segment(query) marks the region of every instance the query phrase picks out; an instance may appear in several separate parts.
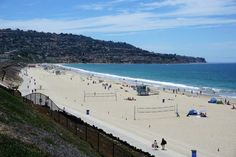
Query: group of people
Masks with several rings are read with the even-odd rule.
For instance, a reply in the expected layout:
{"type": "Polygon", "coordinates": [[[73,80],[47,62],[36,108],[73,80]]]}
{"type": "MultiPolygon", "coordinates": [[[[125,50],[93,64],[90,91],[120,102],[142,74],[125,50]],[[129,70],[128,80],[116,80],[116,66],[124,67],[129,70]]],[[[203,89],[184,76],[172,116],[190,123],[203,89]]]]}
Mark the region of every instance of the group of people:
{"type": "MultiPolygon", "coordinates": [[[[28,85],[31,84],[31,80],[35,81],[34,82],[34,86],[36,86],[36,81],[35,78],[34,80],[32,76],[31,79],[30,78],[29,83],[27,86],[28,90],[30,87],[30,85],[28,85]]],[[[38,90],[36,89],[32,89],[31,92],[32,93],[36,92],[38,90]]]]}
{"type": "Polygon", "coordinates": [[[133,97],[129,97],[125,99],[131,101],[135,101],[137,100],[133,97]]]}
{"type": "Polygon", "coordinates": [[[225,99],[224,103],[225,101],[225,104],[230,105],[230,104],[229,100],[225,99]]]}
{"type": "MultiPolygon", "coordinates": [[[[161,143],[162,150],[165,150],[165,146],[167,143],[167,142],[163,137],[161,143]]],[[[153,144],[152,145],[152,149],[153,147],[156,151],[158,149],[156,148],[160,148],[159,147],[156,140],[155,139],[153,144]]]]}
{"type": "Polygon", "coordinates": [[[232,104],[228,101],[230,100],[225,99],[225,104],[230,105],[232,105],[232,108],[230,109],[234,109],[232,110],[236,109],[235,104],[232,104]]]}
{"type": "Polygon", "coordinates": [[[103,83],[102,85],[106,91],[107,88],[109,91],[112,86],[110,83],[110,85],[107,83],[103,83]]]}

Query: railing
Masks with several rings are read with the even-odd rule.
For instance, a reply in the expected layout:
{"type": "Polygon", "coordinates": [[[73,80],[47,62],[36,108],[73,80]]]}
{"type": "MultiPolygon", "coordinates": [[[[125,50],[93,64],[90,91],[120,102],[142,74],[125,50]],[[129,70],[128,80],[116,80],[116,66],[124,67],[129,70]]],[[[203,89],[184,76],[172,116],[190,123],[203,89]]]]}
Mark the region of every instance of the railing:
{"type": "Polygon", "coordinates": [[[110,134],[105,133],[104,131],[88,124],[83,121],[79,118],[74,116],[60,108],[47,96],[43,94],[39,93],[33,93],[23,97],[25,102],[31,103],[39,106],[43,112],[48,114],[53,119],[82,139],[86,141],[103,156],[106,157],[147,157],[151,156],[150,154],[142,151],[143,150],[138,149],[119,139],[110,134]]]}

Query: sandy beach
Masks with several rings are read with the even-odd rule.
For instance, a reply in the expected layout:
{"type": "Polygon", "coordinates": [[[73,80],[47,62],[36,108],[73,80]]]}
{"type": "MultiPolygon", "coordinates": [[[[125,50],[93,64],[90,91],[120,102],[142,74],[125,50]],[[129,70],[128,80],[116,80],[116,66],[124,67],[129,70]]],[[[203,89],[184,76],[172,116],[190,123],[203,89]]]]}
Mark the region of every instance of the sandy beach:
{"type": "Polygon", "coordinates": [[[191,156],[191,150],[197,150],[198,157],[236,157],[236,110],[233,110],[231,105],[224,105],[208,104],[210,97],[202,95],[195,96],[183,95],[180,92],[176,94],[171,91],[159,90],[157,94],[146,96],[138,96],[136,91],[130,85],[123,81],[113,80],[67,70],[61,72],[57,75],[51,70],[46,70],[40,67],[28,68],[23,69],[20,75],[23,78],[23,82],[19,89],[24,96],[34,91],[47,95],[57,104],[69,110],[77,111],[85,115],[88,109],[90,112],[89,116],[105,123],[121,129],[128,133],[145,140],[145,144],[150,146],[151,153],[160,156],[181,156],[191,156]],[[152,150],[151,145],[156,138],[159,146],[162,138],[167,140],[166,150],[152,150]],[[190,108],[196,109],[197,111],[204,110],[207,114],[206,118],[195,116],[186,117],[190,108]],[[163,107],[169,112],[161,112],[163,107]],[[153,112],[151,113],[138,113],[143,111],[153,112]],[[176,109],[180,116],[176,117],[176,109]]]}

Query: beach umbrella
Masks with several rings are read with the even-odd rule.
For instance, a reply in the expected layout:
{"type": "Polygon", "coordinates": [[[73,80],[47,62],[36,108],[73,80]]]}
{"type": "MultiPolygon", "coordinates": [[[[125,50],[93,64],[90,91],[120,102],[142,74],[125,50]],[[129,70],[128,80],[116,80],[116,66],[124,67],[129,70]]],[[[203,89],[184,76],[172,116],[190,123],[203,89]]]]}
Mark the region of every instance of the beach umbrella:
{"type": "Polygon", "coordinates": [[[198,115],[198,114],[197,110],[193,109],[190,109],[187,115],[187,116],[194,115],[194,116],[197,115],[198,115]]]}
{"type": "Polygon", "coordinates": [[[210,100],[210,101],[207,102],[209,103],[217,103],[217,99],[214,97],[213,96],[210,100]]]}

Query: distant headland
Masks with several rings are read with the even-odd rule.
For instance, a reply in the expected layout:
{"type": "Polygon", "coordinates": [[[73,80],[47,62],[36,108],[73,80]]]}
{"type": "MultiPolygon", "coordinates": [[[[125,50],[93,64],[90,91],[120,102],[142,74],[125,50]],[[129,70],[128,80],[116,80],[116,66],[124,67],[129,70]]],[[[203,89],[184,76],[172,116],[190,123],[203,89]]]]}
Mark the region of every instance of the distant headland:
{"type": "Polygon", "coordinates": [[[134,46],[124,42],[118,42],[98,40],[88,37],[82,35],[78,35],[59,33],[61,34],[40,32],[29,30],[29,31],[6,29],[0,29],[0,62],[13,62],[36,63],[41,63],[45,62],[52,63],[145,63],[149,64],[156,63],[171,63],[206,63],[206,59],[199,57],[182,56],[174,54],[165,54],[150,52],[134,46]]]}

